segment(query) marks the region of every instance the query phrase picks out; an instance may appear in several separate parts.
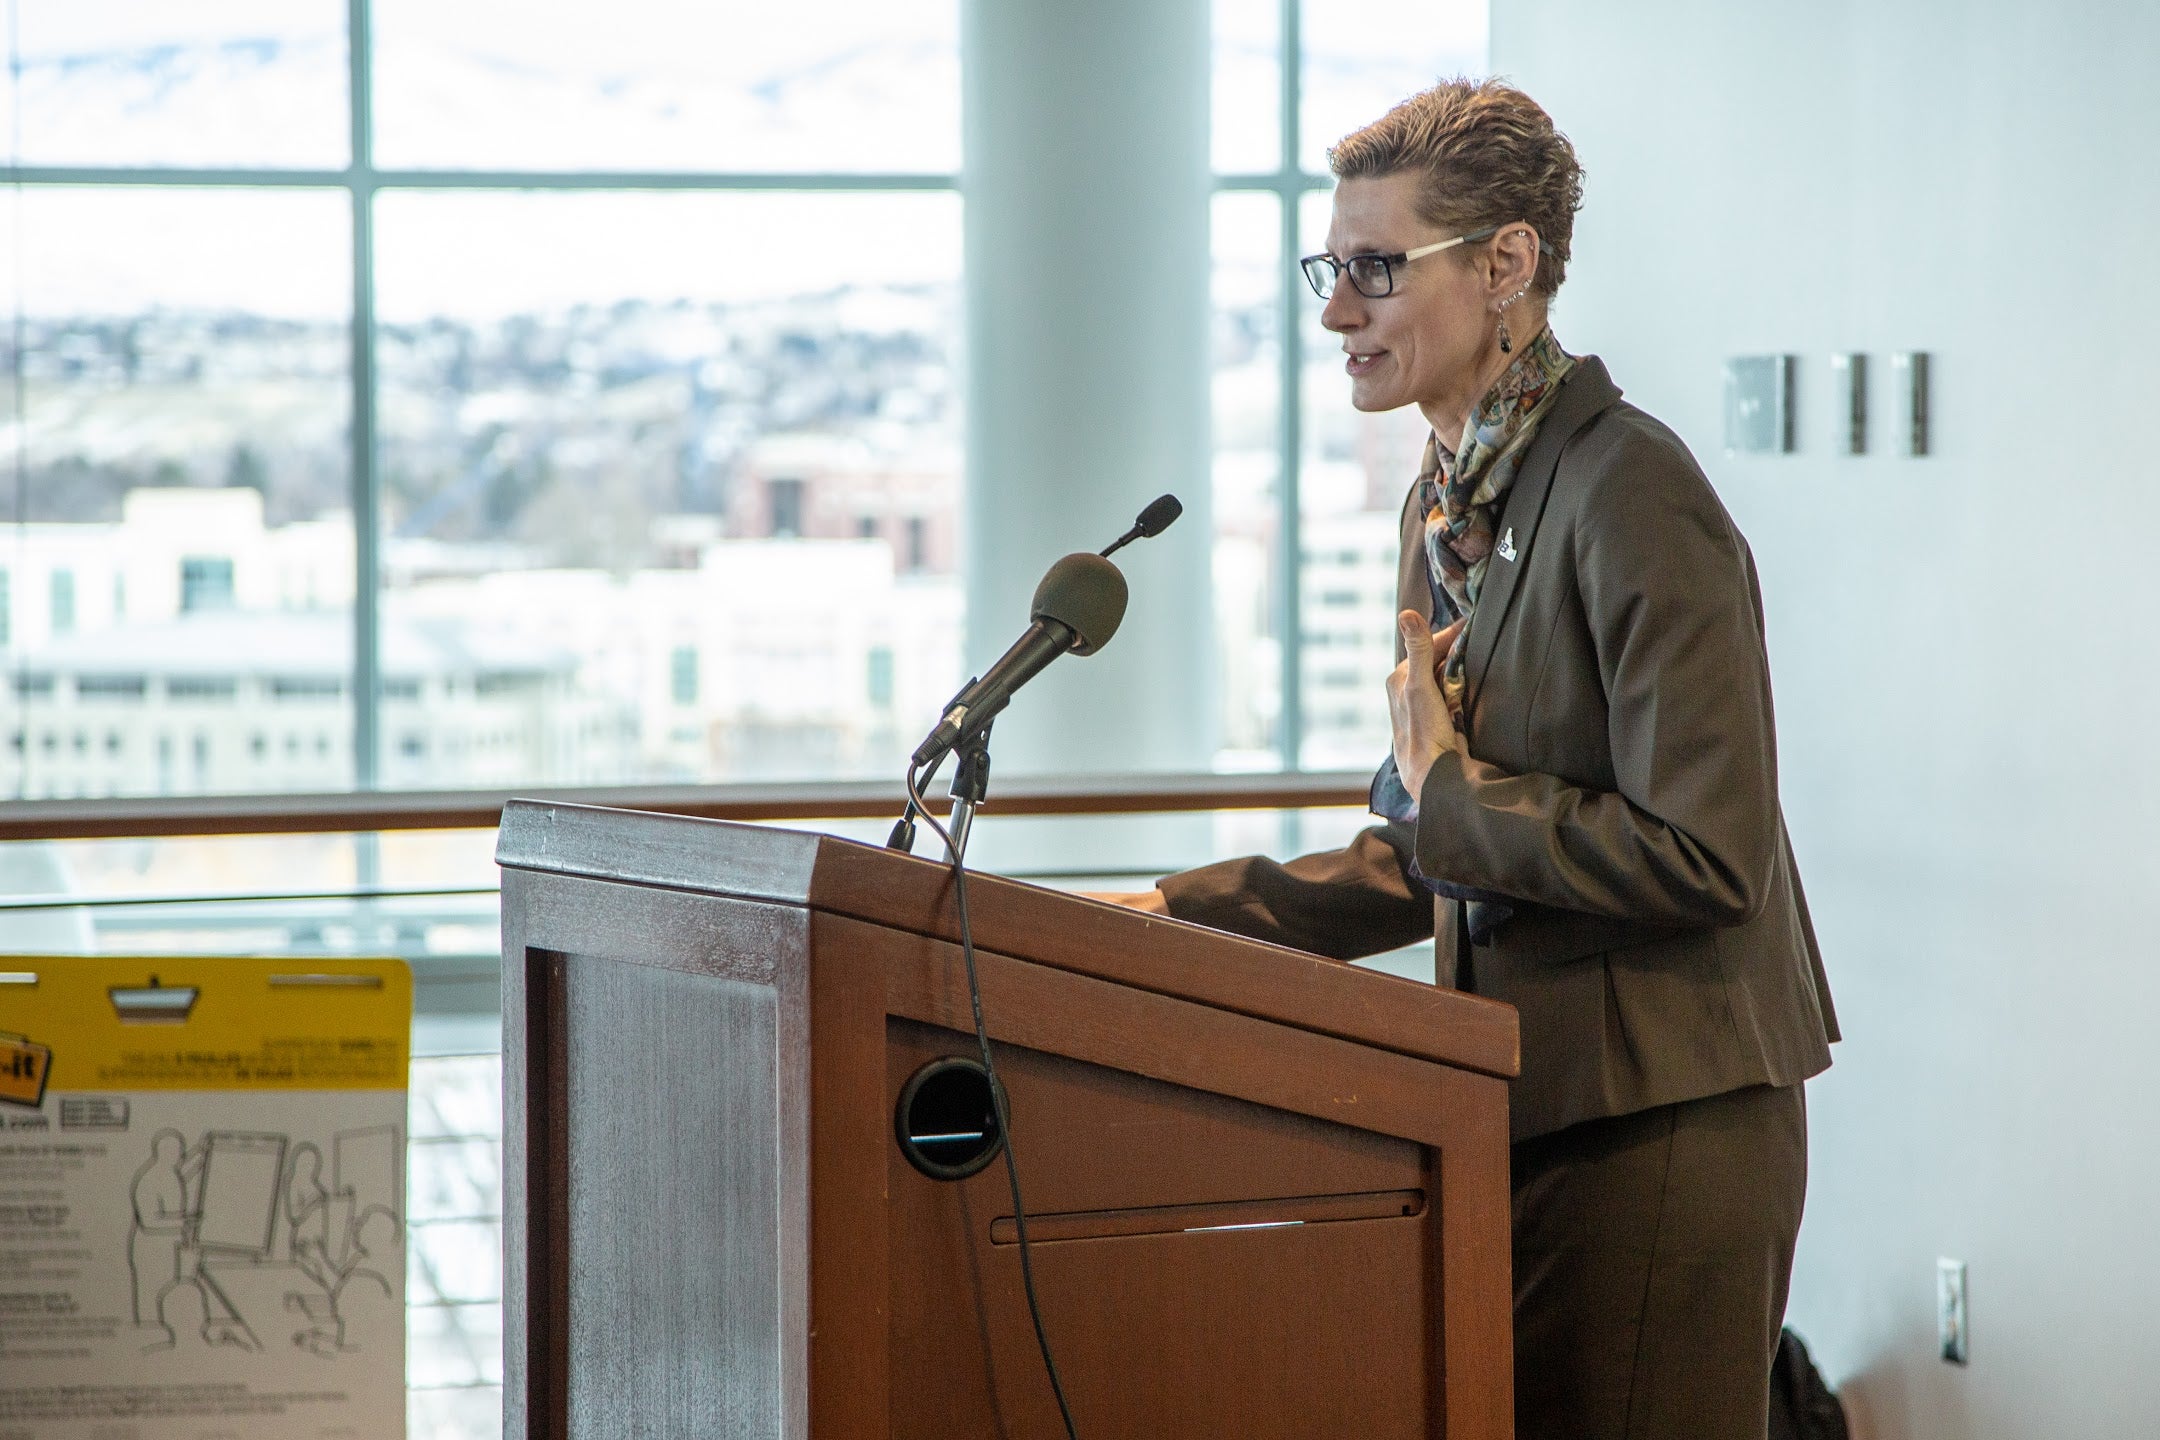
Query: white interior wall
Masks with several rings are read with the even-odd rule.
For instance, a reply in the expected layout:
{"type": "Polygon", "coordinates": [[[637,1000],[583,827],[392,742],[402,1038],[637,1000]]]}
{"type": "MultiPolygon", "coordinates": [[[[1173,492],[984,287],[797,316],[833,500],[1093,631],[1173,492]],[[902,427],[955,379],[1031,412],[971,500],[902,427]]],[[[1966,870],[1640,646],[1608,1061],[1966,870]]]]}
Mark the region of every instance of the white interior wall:
{"type": "Polygon", "coordinates": [[[1810,1086],[1813,1173],[1790,1313],[1867,1437],[2151,1436],[2160,1404],[2147,1298],[2160,1292],[2160,1137],[2154,906],[2160,801],[2153,547],[2160,509],[2147,430],[2160,316],[2160,8],[2143,0],[1892,0],[1773,7],[1704,0],[1494,0],[1492,63],[1544,103],[1576,141],[1590,177],[1573,267],[1554,321],[1563,344],[1604,355],[1622,387],[1694,445],[1754,545],[1764,576],[1779,704],[1783,793],[1846,1033],[1833,1070],[1810,1086]],[[1731,354],[1800,355],[1799,454],[1755,459],[1721,455],[1721,361],[1731,354]],[[1889,353],[1933,352],[1936,454],[1916,460],[1892,452],[1889,353]],[[1837,453],[1829,356],[1845,349],[1873,356],[1874,450],[1862,458],[1837,453]],[[1971,1367],[1947,1366],[1933,1353],[1936,1256],[1970,1264],[1971,1367]]]}

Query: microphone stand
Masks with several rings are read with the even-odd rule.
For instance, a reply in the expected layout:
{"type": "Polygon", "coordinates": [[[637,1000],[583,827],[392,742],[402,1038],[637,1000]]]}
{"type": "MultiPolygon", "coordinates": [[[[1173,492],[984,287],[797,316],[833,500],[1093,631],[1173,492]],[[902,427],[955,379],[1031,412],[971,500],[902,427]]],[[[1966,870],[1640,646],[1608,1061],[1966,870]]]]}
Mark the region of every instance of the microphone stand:
{"type": "Polygon", "coordinates": [[[948,826],[956,857],[963,857],[976,811],[986,798],[990,768],[989,739],[992,725],[985,725],[957,749],[958,762],[949,793],[953,800],[948,826]]]}
{"type": "MultiPolygon", "coordinates": [[[[893,827],[886,842],[886,848],[912,854],[917,834],[916,822],[919,814],[911,795],[900,818],[893,827]]],[[[971,677],[940,711],[941,715],[951,710],[979,681],[979,677],[971,677]]],[[[923,783],[927,785],[932,775],[943,762],[941,758],[932,763],[930,771],[923,776],[923,783]]],[[[965,830],[963,821],[963,827],[954,838],[964,841],[965,830]]],[[[954,794],[958,794],[958,781],[956,777],[954,794]]],[[[987,757],[983,763],[987,769],[987,757]]]]}

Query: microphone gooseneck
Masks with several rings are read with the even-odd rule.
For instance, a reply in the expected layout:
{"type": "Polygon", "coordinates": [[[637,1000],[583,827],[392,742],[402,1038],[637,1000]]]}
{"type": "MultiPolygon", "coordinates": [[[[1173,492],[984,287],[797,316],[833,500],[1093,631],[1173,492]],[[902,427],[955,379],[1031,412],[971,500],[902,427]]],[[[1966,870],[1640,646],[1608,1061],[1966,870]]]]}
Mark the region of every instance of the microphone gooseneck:
{"type": "Polygon", "coordinates": [[[1008,704],[1013,693],[1063,653],[1091,654],[1107,643],[1121,623],[1128,599],[1127,585],[1119,569],[1102,556],[1080,553],[1063,557],[1050,568],[1034,594],[1029,628],[990,669],[955,695],[938,723],[910,757],[918,768],[933,769],[951,750],[988,724],[1008,704]]]}

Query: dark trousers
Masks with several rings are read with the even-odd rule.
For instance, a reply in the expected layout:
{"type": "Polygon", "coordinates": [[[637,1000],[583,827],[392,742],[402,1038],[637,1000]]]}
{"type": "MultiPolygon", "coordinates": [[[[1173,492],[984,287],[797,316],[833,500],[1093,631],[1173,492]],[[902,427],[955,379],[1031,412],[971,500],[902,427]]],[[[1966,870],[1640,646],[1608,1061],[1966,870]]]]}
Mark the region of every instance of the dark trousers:
{"type": "Polygon", "coordinates": [[[1762,1440],[1766,1433],[1769,1373],[1783,1319],[1806,1182],[1806,1123],[1803,1089],[1756,1087],[1579,1125],[1517,1144],[1512,1150],[1515,1371],[1518,1440],[1762,1440]]]}

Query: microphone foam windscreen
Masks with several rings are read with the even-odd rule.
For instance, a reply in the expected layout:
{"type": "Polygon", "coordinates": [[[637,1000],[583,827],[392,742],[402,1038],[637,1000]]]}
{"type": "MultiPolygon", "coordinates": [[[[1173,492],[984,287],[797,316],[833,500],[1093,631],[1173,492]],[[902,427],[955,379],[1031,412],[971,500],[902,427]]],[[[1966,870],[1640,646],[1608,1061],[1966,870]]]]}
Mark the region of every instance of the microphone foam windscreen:
{"type": "Polygon", "coordinates": [[[1032,600],[1031,618],[1056,620],[1074,630],[1076,637],[1070,653],[1089,655],[1106,644],[1120,626],[1128,601],[1128,588],[1124,576],[1112,562],[1096,554],[1082,552],[1067,555],[1055,563],[1040,582],[1032,600]]]}

